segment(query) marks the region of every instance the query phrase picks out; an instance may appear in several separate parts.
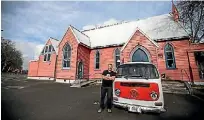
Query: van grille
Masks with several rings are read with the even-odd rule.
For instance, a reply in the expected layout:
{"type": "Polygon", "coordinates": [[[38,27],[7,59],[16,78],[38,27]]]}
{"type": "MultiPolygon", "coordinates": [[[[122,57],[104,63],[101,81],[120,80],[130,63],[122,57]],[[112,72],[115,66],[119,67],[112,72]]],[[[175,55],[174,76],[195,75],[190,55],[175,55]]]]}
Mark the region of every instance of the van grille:
{"type": "Polygon", "coordinates": [[[150,84],[144,83],[132,83],[126,82],[122,82],[121,81],[120,86],[133,87],[150,87],[150,84]]]}

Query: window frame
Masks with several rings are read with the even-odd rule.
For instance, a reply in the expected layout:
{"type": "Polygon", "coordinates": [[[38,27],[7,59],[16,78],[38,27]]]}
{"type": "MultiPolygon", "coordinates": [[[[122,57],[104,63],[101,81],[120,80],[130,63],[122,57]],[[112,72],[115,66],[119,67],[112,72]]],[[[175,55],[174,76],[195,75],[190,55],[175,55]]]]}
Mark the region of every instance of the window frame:
{"type": "Polygon", "coordinates": [[[51,56],[53,51],[53,47],[50,43],[49,45],[46,45],[43,50],[43,54],[42,52],[43,56],[43,62],[50,62],[51,60],[51,56]],[[48,59],[48,55],[50,55],[49,61],[48,59]],[[51,51],[49,51],[49,50],[51,46],[51,51]],[[47,52],[46,50],[47,47],[47,52]]]}
{"type": "Polygon", "coordinates": [[[100,70],[100,56],[100,51],[98,50],[96,50],[95,55],[95,61],[94,66],[95,70],[100,70]],[[99,57],[99,61],[97,62],[97,58],[96,59],[97,54],[98,52],[99,57]],[[96,66],[97,63],[99,64],[98,66],[99,66],[97,69],[96,66]]]}
{"type": "Polygon", "coordinates": [[[174,52],[174,48],[173,45],[172,45],[169,43],[167,43],[164,48],[165,59],[166,67],[167,70],[171,70],[176,69],[176,64],[174,52]],[[173,65],[174,63],[173,67],[169,67],[168,65],[168,61],[170,60],[173,60],[173,65]],[[172,59],[168,59],[167,58],[167,53],[172,53],[172,59]],[[166,49],[169,45],[171,47],[171,51],[166,51],[166,49]]]}
{"type": "Polygon", "coordinates": [[[140,49],[145,52],[146,56],[147,54],[148,60],[151,64],[152,62],[150,52],[144,47],[140,45],[137,45],[131,52],[130,54],[131,58],[130,56],[130,61],[133,62],[133,56],[135,52],[139,49],[140,49]]]}
{"type": "Polygon", "coordinates": [[[115,61],[114,62],[116,70],[118,66],[121,65],[121,61],[118,63],[120,63],[117,67],[117,62],[116,57],[118,57],[119,56],[119,61],[120,59],[120,52],[121,53],[119,48],[116,48],[114,51],[114,59],[115,61]],[[120,51],[119,52],[119,55],[118,55],[116,55],[116,50],[120,51]]]}
{"type": "Polygon", "coordinates": [[[153,70],[154,70],[155,74],[153,75],[156,75],[152,77],[148,77],[148,79],[159,79],[160,77],[158,70],[155,65],[151,64],[135,63],[137,64],[124,64],[120,66],[117,70],[116,78],[123,78],[127,75],[127,77],[133,78],[136,79],[142,79],[140,78],[144,79],[146,77],[141,76],[131,76],[130,74],[130,70],[133,68],[137,68],[137,70],[143,70],[139,67],[143,67],[144,70],[148,70],[149,71],[148,73],[144,73],[146,71],[141,71],[145,74],[142,75],[146,74],[144,75],[146,76],[151,74],[154,73],[150,71],[153,70]],[[123,72],[125,71],[121,69],[126,69],[126,73],[129,73],[127,74],[125,75],[123,72]],[[122,74],[119,74],[120,73],[122,74]]]}
{"type": "Polygon", "coordinates": [[[71,67],[71,55],[72,49],[70,44],[68,43],[66,43],[63,48],[62,51],[62,69],[70,69],[71,67]],[[66,46],[69,46],[70,50],[70,57],[68,54],[69,50],[65,51],[67,52],[67,60],[66,61],[69,61],[69,67],[64,67],[64,61],[65,63],[64,54],[64,50],[66,46]],[[68,59],[69,59],[70,60],[68,60],[68,59]]]}

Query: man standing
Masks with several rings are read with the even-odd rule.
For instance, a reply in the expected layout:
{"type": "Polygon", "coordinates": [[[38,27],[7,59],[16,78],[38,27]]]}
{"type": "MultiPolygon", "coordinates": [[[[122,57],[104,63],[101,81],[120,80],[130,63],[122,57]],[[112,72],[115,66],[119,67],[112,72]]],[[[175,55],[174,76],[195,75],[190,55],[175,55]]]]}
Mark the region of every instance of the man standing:
{"type": "Polygon", "coordinates": [[[104,100],[107,93],[107,109],[108,113],[109,113],[113,112],[111,111],[112,103],[112,89],[113,91],[112,87],[113,81],[115,78],[116,74],[113,70],[112,72],[112,64],[109,64],[108,66],[108,70],[104,70],[102,74],[102,81],[101,92],[100,109],[99,108],[98,113],[101,113],[105,107],[104,104],[104,100]]]}

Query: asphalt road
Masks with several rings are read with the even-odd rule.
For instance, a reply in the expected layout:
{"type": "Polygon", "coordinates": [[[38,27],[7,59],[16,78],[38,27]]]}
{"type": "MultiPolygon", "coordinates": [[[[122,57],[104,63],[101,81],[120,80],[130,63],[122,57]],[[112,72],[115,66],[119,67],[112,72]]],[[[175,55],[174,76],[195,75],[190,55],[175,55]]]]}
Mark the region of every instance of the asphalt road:
{"type": "Polygon", "coordinates": [[[142,114],[130,113],[122,109],[113,108],[113,112],[110,114],[105,111],[102,113],[96,113],[99,106],[97,103],[95,106],[94,102],[99,100],[100,91],[99,86],[93,86],[82,88],[70,88],[68,84],[63,84],[46,81],[27,80],[20,78],[16,78],[8,79],[2,78],[1,87],[2,98],[1,102],[1,112],[2,120],[175,120],[180,119],[191,120],[204,119],[204,102],[194,97],[187,95],[164,94],[166,112],[160,115],[156,114],[142,114]]]}

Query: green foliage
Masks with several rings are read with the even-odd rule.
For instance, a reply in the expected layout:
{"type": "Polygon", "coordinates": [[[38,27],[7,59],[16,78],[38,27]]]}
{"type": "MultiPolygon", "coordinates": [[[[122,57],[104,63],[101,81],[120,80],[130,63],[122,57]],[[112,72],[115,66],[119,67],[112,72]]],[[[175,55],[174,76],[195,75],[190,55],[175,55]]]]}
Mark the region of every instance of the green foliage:
{"type": "Polygon", "coordinates": [[[22,53],[18,50],[15,48],[15,43],[13,41],[5,39],[1,39],[1,64],[2,68],[1,66],[1,71],[4,72],[14,71],[18,69],[20,69],[18,70],[22,69],[23,60],[22,57],[22,53]]]}

